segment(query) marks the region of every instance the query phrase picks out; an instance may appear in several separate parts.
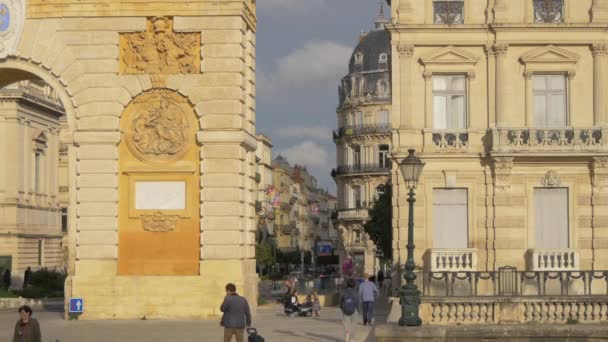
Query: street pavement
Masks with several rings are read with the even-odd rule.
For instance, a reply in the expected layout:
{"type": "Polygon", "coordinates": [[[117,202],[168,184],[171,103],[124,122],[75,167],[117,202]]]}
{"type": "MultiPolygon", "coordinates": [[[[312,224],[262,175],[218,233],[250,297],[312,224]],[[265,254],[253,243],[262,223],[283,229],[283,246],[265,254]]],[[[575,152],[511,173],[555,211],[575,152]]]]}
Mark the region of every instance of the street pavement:
{"type": "MultiPolygon", "coordinates": [[[[62,308],[58,306],[50,306],[43,310],[34,311],[34,315],[40,322],[44,342],[157,342],[222,341],[223,330],[219,325],[219,320],[185,321],[145,320],[115,321],[69,321],[63,320],[62,308]]],[[[267,342],[292,342],[305,341],[328,342],[344,342],[341,315],[338,308],[323,308],[319,318],[290,318],[282,314],[282,307],[276,304],[260,307],[257,314],[254,318],[254,325],[267,342]]],[[[0,341],[11,341],[14,325],[18,317],[15,311],[0,311],[0,341]]],[[[361,325],[359,320],[357,327],[357,342],[373,342],[373,328],[361,325]]],[[[377,307],[379,324],[386,320],[386,312],[384,303],[380,303],[377,307]]]]}

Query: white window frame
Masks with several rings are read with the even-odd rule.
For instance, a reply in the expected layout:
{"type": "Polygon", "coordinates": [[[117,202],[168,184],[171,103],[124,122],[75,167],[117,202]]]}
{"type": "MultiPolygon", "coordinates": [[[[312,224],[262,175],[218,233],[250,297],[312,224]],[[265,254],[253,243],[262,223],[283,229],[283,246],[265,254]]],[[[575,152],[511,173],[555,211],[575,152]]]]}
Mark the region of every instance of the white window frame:
{"type": "Polygon", "coordinates": [[[468,78],[466,74],[433,74],[432,86],[433,116],[433,129],[440,129],[453,130],[466,129],[468,126],[468,78]],[[462,96],[463,98],[462,108],[463,114],[463,123],[462,127],[450,127],[449,121],[448,119],[457,114],[453,114],[456,110],[452,102],[454,96],[462,96]],[[445,127],[437,127],[437,118],[438,114],[435,105],[437,97],[444,97],[446,102],[445,123],[445,127]],[[463,90],[450,89],[451,87],[451,80],[456,78],[462,78],[464,82],[463,90]],[[436,79],[446,79],[446,84],[448,85],[448,89],[444,90],[436,90],[434,84],[436,79]]]}
{"type": "Polygon", "coordinates": [[[389,158],[390,150],[390,145],[386,144],[381,144],[377,146],[378,162],[379,167],[383,168],[387,168],[390,167],[390,162],[389,158]],[[380,150],[382,149],[380,148],[384,146],[386,146],[387,149],[384,151],[380,150]]]}
{"type": "Polygon", "coordinates": [[[532,75],[532,90],[533,108],[534,126],[537,128],[544,128],[567,127],[570,121],[569,116],[569,82],[566,74],[545,74],[540,73],[532,75]],[[563,102],[564,118],[563,124],[555,126],[549,125],[549,118],[556,113],[550,98],[552,96],[556,96],[561,94],[564,98],[563,102]],[[558,78],[556,77],[562,78],[564,87],[563,89],[537,89],[535,87],[537,79],[544,79],[546,84],[549,84],[548,80],[551,78],[558,78]],[[540,124],[538,118],[540,114],[537,111],[535,107],[537,96],[545,96],[545,102],[544,125],[540,124]]]}

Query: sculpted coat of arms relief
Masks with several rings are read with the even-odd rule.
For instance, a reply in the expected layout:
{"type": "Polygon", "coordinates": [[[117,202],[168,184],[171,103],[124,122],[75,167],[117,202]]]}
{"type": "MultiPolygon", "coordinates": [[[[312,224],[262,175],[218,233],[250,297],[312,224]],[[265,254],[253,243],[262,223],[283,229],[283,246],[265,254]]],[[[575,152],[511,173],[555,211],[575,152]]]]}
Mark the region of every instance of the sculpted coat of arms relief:
{"type": "Polygon", "coordinates": [[[192,144],[195,133],[195,125],[192,121],[193,112],[190,106],[184,98],[172,91],[164,89],[155,89],[137,97],[124,111],[127,116],[128,124],[124,132],[126,141],[130,151],[142,161],[155,164],[162,164],[178,160],[184,155],[192,144]]]}
{"type": "Polygon", "coordinates": [[[0,0],[0,59],[6,58],[7,56],[16,54],[16,49],[22,34],[25,17],[25,0],[0,0]]]}
{"type": "Polygon", "coordinates": [[[154,17],[148,19],[146,32],[124,33],[120,35],[120,74],[189,74],[200,73],[200,33],[179,33],[173,32],[173,19],[168,17],[154,17]]]}

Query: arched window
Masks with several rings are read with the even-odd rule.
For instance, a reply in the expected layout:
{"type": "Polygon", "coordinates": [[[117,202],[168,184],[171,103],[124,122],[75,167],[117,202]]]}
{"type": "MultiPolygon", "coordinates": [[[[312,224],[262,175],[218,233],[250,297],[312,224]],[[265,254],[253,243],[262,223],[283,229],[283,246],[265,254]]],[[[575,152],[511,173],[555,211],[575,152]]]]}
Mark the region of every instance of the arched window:
{"type": "Polygon", "coordinates": [[[389,90],[388,81],[384,79],[382,79],[378,81],[377,86],[377,95],[381,97],[385,97],[389,95],[389,90]]]}

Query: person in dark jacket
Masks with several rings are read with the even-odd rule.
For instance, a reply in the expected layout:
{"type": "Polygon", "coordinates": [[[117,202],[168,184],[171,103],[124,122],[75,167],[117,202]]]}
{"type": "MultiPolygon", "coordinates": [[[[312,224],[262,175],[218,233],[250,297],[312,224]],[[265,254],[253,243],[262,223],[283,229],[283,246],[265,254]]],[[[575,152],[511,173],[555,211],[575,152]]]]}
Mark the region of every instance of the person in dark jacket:
{"type": "Polygon", "coordinates": [[[20,318],[17,322],[15,326],[14,334],[12,342],[41,342],[41,333],[39,324],[37,320],[31,317],[33,312],[29,306],[25,305],[19,308],[18,311],[20,318]]]}
{"type": "Polygon", "coordinates": [[[231,342],[233,334],[235,337],[237,342],[243,342],[245,328],[251,326],[251,314],[249,305],[246,299],[240,296],[236,292],[236,286],[230,283],[225,286],[226,291],[226,295],[220,309],[223,313],[221,320],[220,325],[224,327],[224,342],[231,342]]]}
{"type": "Polygon", "coordinates": [[[31,267],[28,266],[24,273],[24,277],[23,288],[25,288],[29,286],[31,281],[31,273],[32,275],[31,267]]]}
{"type": "Polygon", "coordinates": [[[345,338],[345,342],[351,342],[356,341],[355,334],[355,326],[356,312],[359,306],[359,297],[355,288],[356,284],[354,279],[351,278],[346,280],[346,288],[340,292],[339,306],[341,310],[343,322],[345,338]]]}

